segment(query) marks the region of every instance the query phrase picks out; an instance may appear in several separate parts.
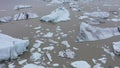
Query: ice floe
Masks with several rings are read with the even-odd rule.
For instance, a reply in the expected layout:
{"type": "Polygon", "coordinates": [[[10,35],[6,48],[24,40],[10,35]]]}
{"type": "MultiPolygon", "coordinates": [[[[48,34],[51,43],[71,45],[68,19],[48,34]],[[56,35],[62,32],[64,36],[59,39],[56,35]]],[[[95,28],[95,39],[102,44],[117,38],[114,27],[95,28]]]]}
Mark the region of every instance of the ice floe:
{"type": "Polygon", "coordinates": [[[110,16],[109,12],[95,12],[87,13],[87,12],[83,14],[85,15],[95,17],[104,18],[108,18],[110,16]]]}
{"type": "Polygon", "coordinates": [[[91,68],[91,65],[87,63],[89,62],[84,61],[75,61],[71,63],[71,66],[75,68],[91,68]]]}
{"type": "Polygon", "coordinates": [[[47,52],[46,54],[48,59],[49,59],[50,63],[51,62],[53,61],[50,53],[47,52]]]}
{"type": "Polygon", "coordinates": [[[67,58],[73,59],[76,55],[75,52],[69,49],[65,49],[67,50],[60,51],[58,56],[62,57],[67,58]]]}
{"type": "Polygon", "coordinates": [[[116,55],[120,55],[120,41],[118,42],[113,42],[113,48],[114,52],[116,55]]]}
{"type": "Polygon", "coordinates": [[[16,10],[28,8],[31,8],[33,6],[29,5],[17,5],[13,8],[16,10]]]}
{"type": "Polygon", "coordinates": [[[26,52],[26,46],[27,48],[29,44],[29,40],[25,40],[14,38],[10,36],[0,33],[0,46],[1,44],[0,51],[0,61],[4,60],[13,59],[17,58],[18,56],[19,55],[23,53],[25,50],[26,52]]]}
{"type": "Polygon", "coordinates": [[[116,27],[102,28],[98,27],[90,25],[91,24],[81,23],[80,26],[80,32],[78,38],[77,36],[77,40],[81,42],[86,41],[92,41],[105,39],[115,36],[120,35],[120,30],[119,29],[120,27],[116,27]]]}
{"type": "Polygon", "coordinates": [[[27,59],[25,59],[17,62],[21,65],[25,63],[27,63],[27,59]]]}
{"type": "Polygon", "coordinates": [[[44,47],[43,50],[53,50],[54,48],[54,46],[47,46],[49,47],[44,47]]]}
{"type": "Polygon", "coordinates": [[[39,20],[43,21],[48,22],[58,22],[70,20],[69,15],[70,17],[70,14],[68,10],[64,7],[58,7],[57,9],[51,12],[51,14],[47,15],[46,15],[40,18],[42,19],[39,20]]]}
{"type": "Polygon", "coordinates": [[[13,19],[12,18],[11,16],[6,16],[8,17],[4,17],[0,18],[0,23],[4,23],[9,22],[13,19]]]}
{"type": "Polygon", "coordinates": [[[17,21],[18,20],[24,20],[33,18],[37,18],[39,16],[35,13],[27,12],[23,12],[21,13],[15,14],[13,20],[17,21]]]}

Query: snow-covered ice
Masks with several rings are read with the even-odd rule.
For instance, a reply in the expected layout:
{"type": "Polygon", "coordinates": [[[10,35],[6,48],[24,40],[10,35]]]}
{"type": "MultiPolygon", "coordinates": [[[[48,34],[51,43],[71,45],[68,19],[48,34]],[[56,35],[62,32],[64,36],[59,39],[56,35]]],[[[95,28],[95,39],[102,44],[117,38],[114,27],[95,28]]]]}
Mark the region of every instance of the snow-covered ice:
{"type": "Polygon", "coordinates": [[[17,5],[13,8],[16,10],[28,8],[31,8],[33,6],[29,5],[17,5]]]}
{"type": "Polygon", "coordinates": [[[71,63],[71,66],[75,68],[91,68],[91,65],[87,63],[89,62],[84,61],[75,61],[71,63]]]}
{"type": "Polygon", "coordinates": [[[120,27],[116,27],[102,28],[98,27],[90,25],[90,24],[85,23],[81,23],[80,26],[80,32],[78,38],[77,36],[77,41],[83,42],[84,41],[92,41],[105,39],[115,36],[120,35],[120,30],[119,32],[120,27]]]}
{"type": "Polygon", "coordinates": [[[53,50],[54,48],[54,46],[47,46],[49,47],[44,47],[43,50],[53,50]]]}
{"type": "Polygon", "coordinates": [[[35,13],[27,12],[23,12],[21,13],[15,14],[13,20],[17,21],[18,20],[22,20],[34,18],[37,18],[39,16],[35,13]]]}
{"type": "Polygon", "coordinates": [[[68,10],[64,7],[58,7],[57,9],[51,12],[51,14],[47,15],[46,15],[40,18],[42,19],[39,20],[43,21],[48,22],[58,22],[70,20],[69,15],[70,17],[70,14],[68,10]]]}
{"type": "Polygon", "coordinates": [[[26,46],[27,48],[29,44],[29,40],[25,40],[14,38],[10,36],[0,33],[0,46],[1,44],[0,51],[0,61],[4,60],[13,59],[17,58],[18,56],[19,55],[23,53],[25,50],[26,52],[26,46]]]}

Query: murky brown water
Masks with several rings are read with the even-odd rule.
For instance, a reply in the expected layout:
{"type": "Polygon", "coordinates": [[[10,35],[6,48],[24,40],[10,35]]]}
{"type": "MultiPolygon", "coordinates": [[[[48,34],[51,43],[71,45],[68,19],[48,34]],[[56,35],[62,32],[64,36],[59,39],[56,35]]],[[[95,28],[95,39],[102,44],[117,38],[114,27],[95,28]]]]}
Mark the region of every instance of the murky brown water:
{"type": "MultiPolygon", "coordinates": [[[[32,28],[39,26],[39,24],[42,28],[41,32],[45,33],[44,34],[50,31],[45,30],[49,28],[51,33],[52,31],[55,35],[56,34],[56,28],[57,26],[61,26],[62,32],[63,32],[69,35],[65,38],[61,38],[59,41],[55,36],[53,38],[49,38],[57,41],[60,43],[61,43],[62,40],[67,40],[71,46],[70,49],[71,49],[74,47],[79,48],[79,50],[75,51],[77,55],[74,59],[67,59],[59,57],[58,58],[58,53],[61,49],[62,50],[67,48],[60,44],[59,45],[60,46],[54,47],[56,48],[52,51],[50,51],[50,52],[52,56],[53,62],[51,63],[59,63],[60,65],[61,66],[57,68],[63,68],[62,65],[66,65],[67,68],[72,68],[70,65],[71,62],[73,61],[80,60],[84,60],[86,61],[93,66],[94,65],[92,61],[93,58],[98,59],[102,57],[102,55],[106,55],[107,59],[107,63],[102,65],[106,68],[112,68],[115,66],[120,66],[120,56],[115,56],[115,60],[112,60],[111,56],[109,54],[105,53],[101,47],[105,45],[109,46],[112,51],[112,42],[120,41],[120,36],[113,37],[108,39],[91,42],[76,43],[75,41],[77,34],[78,36],[79,30],[79,24],[85,20],[79,20],[78,17],[83,14],[84,11],[87,12],[97,11],[97,8],[95,7],[99,7],[101,10],[102,11],[116,11],[116,10],[120,12],[118,9],[120,6],[120,0],[108,0],[104,1],[100,0],[96,0],[96,1],[89,3],[84,4],[82,3],[79,4],[81,8],[82,7],[84,8],[80,11],[82,12],[75,12],[71,10],[67,4],[63,5],[70,11],[71,19],[70,21],[58,23],[56,24],[40,22],[39,19],[40,18],[34,19],[25,20],[19,21],[13,21],[9,23],[4,23],[0,24],[0,29],[2,30],[2,34],[3,33],[10,35],[14,37],[21,38],[28,37],[30,41],[30,46],[28,47],[28,51],[24,53],[24,54],[19,57],[22,59],[28,59],[28,63],[29,61],[31,64],[30,58],[29,60],[31,54],[30,54],[29,50],[35,42],[36,39],[40,39],[38,40],[44,39],[45,43],[42,47],[48,46],[48,44],[51,44],[46,41],[47,39],[48,38],[43,38],[42,35],[40,37],[34,38],[34,37],[36,34],[34,29],[32,28]],[[111,4],[114,6],[103,6],[103,4],[111,4]],[[69,31],[74,31],[76,32],[69,33],[69,31]],[[32,27],[28,27],[31,25],[32,25],[32,27]],[[55,52],[57,53],[54,53],[55,52]]],[[[49,14],[52,10],[56,9],[57,5],[46,6],[47,3],[41,0],[5,0],[1,0],[0,3],[0,10],[8,10],[6,11],[0,11],[0,17],[7,16],[9,15],[12,16],[16,13],[24,11],[28,11],[37,13],[40,17],[45,16],[43,15],[49,14]],[[29,9],[25,9],[20,11],[17,11],[13,10],[13,7],[19,4],[28,4],[33,6],[33,7],[29,9]]],[[[110,22],[106,23],[98,25],[96,26],[107,27],[120,26],[120,24],[119,22],[113,23],[115,22],[110,22]]],[[[13,60],[9,62],[14,62],[16,66],[15,68],[20,68],[23,66],[19,65],[17,60],[13,60]]],[[[5,63],[7,66],[8,64],[8,62],[2,62],[5,63]]],[[[114,17],[111,14],[110,18],[114,17]]],[[[50,66],[52,65],[48,65],[46,66],[50,66]]],[[[48,61],[47,59],[46,62],[48,61]]]]}

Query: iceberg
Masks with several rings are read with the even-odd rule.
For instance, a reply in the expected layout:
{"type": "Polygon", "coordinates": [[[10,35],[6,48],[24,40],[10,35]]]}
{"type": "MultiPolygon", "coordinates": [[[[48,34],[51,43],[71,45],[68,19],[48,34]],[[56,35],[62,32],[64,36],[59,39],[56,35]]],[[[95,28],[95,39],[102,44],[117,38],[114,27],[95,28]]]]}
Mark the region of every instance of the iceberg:
{"type": "Polygon", "coordinates": [[[93,41],[105,39],[115,36],[120,35],[120,27],[116,27],[106,28],[102,28],[90,25],[90,24],[85,23],[81,23],[80,26],[80,32],[78,38],[77,36],[77,41],[81,42],[86,41],[93,41]]]}
{"type": "Polygon", "coordinates": [[[11,21],[12,19],[12,17],[10,16],[6,16],[8,17],[4,17],[0,18],[0,22],[2,23],[6,23],[11,21]]]}
{"type": "Polygon", "coordinates": [[[16,10],[27,8],[31,8],[33,6],[29,5],[17,5],[13,8],[16,10]]]}
{"type": "Polygon", "coordinates": [[[114,52],[116,55],[120,55],[120,41],[118,42],[113,42],[113,48],[114,52]]]}
{"type": "Polygon", "coordinates": [[[0,61],[4,60],[13,59],[17,58],[19,56],[17,55],[23,54],[24,51],[26,51],[26,48],[29,44],[29,40],[23,40],[15,38],[12,37],[4,34],[0,33],[0,61]]]}
{"type": "Polygon", "coordinates": [[[17,21],[18,20],[22,20],[34,18],[37,18],[39,16],[37,14],[29,12],[23,12],[21,13],[15,14],[13,20],[17,21]]]}
{"type": "Polygon", "coordinates": [[[40,18],[42,19],[39,20],[43,21],[48,22],[58,22],[70,20],[69,15],[70,17],[70,14],[68,10],[66,8],[62,7],[58,7],[57,9],[51,12],[51,14],[47,15],[46,15],[40,18]]]}

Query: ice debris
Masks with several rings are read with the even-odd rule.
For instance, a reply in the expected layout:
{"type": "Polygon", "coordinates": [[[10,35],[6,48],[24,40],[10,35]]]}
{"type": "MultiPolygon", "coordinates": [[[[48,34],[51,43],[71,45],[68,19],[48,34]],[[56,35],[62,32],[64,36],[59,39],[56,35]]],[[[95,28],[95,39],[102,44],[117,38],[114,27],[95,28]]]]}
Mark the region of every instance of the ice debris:
{"type": "Polygon", "coordinates": [[[53,37],[53,33],[51,32],[46,33],[48,34],[43,35],[43,37],[47,37],[48,38],[53,37]]]}
{"type": "Polygon", "coordinates": [[[13,20],[17,21],[18,20],[24,20],[33,18],[37,18],[39,16],[35,13],[27,12],[23,12],[21,13],[15,14],[13,20]]]}
{"type": "Polygon", "coordinates": [[[31,8],[33,6],[29,5],[17,5],[13,8],[16,10],[27,8],[31,8]]]}
{"type": "Polygon", "coordinates": [[[51,62],[53,61],[50,53],[47,52],[46,54],[48,59],[49,59],[50,63],[51,62]]]}
{"type": "Polygon", "coordinates": [[[58,22],[70,20],[69,15],[70,17],[70,14],[68,10],[66,8],[62,7],[58,7],[57,9],[51,12],[51,14],[47,15],[46,15],[40,18],[42,19],[39,20],[43,21],[48,22],[58,22]]]}
{"type": "Polygon", "coordinates": [[[73,51],[69,49],[65,49],[67,50],[60,51],[58,56],[66,58],[68,58],[72,59],[76,56],[74,51],[73,51]]]}
{"type": "Polygon", "coordinates": [[[17,62],[21,65],[27,62],[27,59],[25,59],[17,62]]]}
{"type": "Polygon", "coordinates": [[[84,41],[93,41],[98,40],[105,39],[115,36],[120,35],[120,27],[116,27],[106,28],[102,28],[90,25],[91,24],[81,23],[80,28],[80,32],[78,38],[77,36],[77,41],[83,42],[84,41]]]}
{"type": "Polygon", "coordinates": [[[29,40],[25,40],[14,38],[10,36],[0,33],[0,46],[1,44],[0,51],[0,61],[4,60],[13,59],[17,58],[18,56],[19,55],[23,53],[25,50],[26,52],[26,46],[27,48],[29,44],[29,40]]]}
{"type": "Polygon", "coordinates": [[[92,68],[90,67],[92,66],[85,61],[75,61],[71,63],[71,66],[75,68],[92,68]]]}
{"type": "Polygon", "coordinates": [[[54,48],[54,46],[47,46],[49,47],[44,47],[43,50],[53,50],[54,48]]]}

